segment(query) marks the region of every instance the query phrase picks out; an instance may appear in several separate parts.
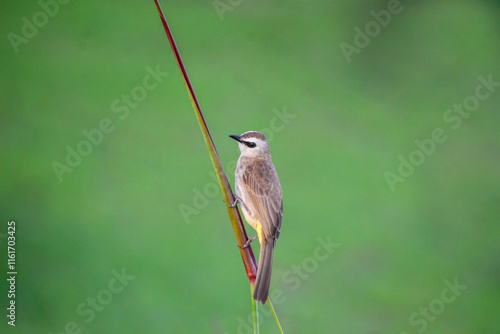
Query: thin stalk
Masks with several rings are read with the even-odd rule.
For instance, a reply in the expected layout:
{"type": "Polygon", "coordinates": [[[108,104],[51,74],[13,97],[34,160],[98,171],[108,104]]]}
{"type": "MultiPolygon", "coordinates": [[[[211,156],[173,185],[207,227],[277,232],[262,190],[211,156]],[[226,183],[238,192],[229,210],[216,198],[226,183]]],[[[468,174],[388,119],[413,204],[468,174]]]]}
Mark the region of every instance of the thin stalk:
{"type": "Polygon", "coordinates": [[[258,304],[253,297],[255,285],[251,285],[250,293],[251,291],[252,310],[253,320],[254,334],[259,334],[259,329],[258,310],[258,304]]]}
{"type": "MultiPolygon", "coordinates": [[[[214,167],[225,203],[234,203],[235,197],[233,193],[214,144],[200,106],[175,42],[172,34],[158,0],[154,0],[155,3],[172,49],[186,86],[191,101],[201,130],[214,167]]],[[[240,213],[237,205],[233,208],[225,205],[233,228],[238,245],[244,246],[248,238],[244,228],[240,213]]],[[[254,289],[257,267],[254,255],[251,246],[243,248],[239,248],[252,292],[254,289]]],[[[256,303],[252,296],[252,309],[254,313],[254,317],[256,320],[256,303]]],[[[254,326],[257,325],[255,329],[258,334],[258,322],[254,322],[254,326]]]]}
{"type": "Polygon", "coordinates": [[[278,318],[276,314],[273,306],[269,297],[268,298],[267,300],[268,302],[273,315],[278,327],[281,334],[283,334],[283,331],[278,318]]]}
{"type": "MultiPolygon", "coordinates": [[[[225,203],[234,203],[235,198],[225,172],[223,168],[200,106],[177,47],[158,0],[154,0],[169,41],[186,86],[201,130],[215,170],[225,203]]],[[[226,208],[237,240],[237,244],[243,246],[248,239],[237,205],[233,209],[226,204],[226,208]]],[[[239,248],[245,267],[250,282],[255,282],[257,267],[254,255],[251,246],[244,248],[239,248]]]]}

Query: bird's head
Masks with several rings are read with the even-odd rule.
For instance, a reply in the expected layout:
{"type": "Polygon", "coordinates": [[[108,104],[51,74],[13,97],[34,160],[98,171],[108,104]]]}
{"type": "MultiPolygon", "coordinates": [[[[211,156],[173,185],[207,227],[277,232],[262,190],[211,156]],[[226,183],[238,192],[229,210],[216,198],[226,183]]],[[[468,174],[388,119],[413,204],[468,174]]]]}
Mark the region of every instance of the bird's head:
{"type": "Polygon", "coordinates": [[[270,153],[270,149],[265,135],[259,132],[255,131],[249,131],[239,135],[231,135],[228,136],[238,141],[239,145],[238,145],[242,155],[244,156],[253,157],[262,156],[270,153]]]}

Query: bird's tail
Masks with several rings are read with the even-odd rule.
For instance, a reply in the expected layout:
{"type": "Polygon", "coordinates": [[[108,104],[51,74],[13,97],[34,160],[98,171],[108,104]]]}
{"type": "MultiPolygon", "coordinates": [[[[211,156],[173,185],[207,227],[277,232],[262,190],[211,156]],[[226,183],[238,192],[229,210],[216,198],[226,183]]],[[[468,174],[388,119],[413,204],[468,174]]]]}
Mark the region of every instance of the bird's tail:
{"type": "Polygon", "coordinates": [[[254,292],[254,299],[264,305],[268,297],[272,270],[274,247],[274,240],[269,242],[261,244],[259,260],[254,292]]]}

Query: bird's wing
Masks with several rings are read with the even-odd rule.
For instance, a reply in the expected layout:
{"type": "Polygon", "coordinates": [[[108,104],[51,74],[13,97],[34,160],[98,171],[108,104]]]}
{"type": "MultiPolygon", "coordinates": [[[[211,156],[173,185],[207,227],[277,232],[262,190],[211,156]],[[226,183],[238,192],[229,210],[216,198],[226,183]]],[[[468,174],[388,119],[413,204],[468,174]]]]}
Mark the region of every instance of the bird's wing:
{"type": "Polygon", "coordinates": [[[257,217],[261,224],[267,237],[277,240],[279,236],[281,228],[283,208],[282,192],[279,180],[274,165],[270,162],[263,160],[256,160],[254,163],[249,165],[245,170],[243,176],[243,185],[248,195],[247,203],[246,204],[253,208],[253,214],[257,217]]]}

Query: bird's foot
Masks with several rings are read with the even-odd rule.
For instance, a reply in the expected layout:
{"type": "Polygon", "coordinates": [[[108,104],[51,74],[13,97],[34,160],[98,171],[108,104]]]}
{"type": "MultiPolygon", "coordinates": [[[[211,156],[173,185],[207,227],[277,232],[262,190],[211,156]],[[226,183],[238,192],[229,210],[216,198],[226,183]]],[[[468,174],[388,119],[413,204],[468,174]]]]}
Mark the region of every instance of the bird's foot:
{"type": "Polygon", "coordinates": [[[236,245],[240,248],[243,249],[247,248],[250,244],[250,243],[256,239],[257,235],[256,235],[253,237],[248,239],[243,246],[236,245]]]}

